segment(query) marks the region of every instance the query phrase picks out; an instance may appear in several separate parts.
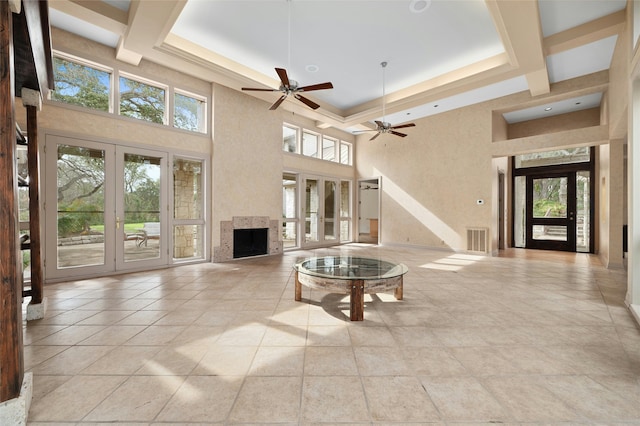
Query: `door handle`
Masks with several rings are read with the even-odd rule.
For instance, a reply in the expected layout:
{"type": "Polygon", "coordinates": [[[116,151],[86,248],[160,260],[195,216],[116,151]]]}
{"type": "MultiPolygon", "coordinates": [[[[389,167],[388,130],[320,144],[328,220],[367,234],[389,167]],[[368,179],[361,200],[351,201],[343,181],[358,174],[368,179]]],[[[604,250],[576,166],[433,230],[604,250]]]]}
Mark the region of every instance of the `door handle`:
{"type": "Polygon", "coordinates": [[[120,219],[118,216],[116,219],[116,229],[120,229],[120,219]]]}

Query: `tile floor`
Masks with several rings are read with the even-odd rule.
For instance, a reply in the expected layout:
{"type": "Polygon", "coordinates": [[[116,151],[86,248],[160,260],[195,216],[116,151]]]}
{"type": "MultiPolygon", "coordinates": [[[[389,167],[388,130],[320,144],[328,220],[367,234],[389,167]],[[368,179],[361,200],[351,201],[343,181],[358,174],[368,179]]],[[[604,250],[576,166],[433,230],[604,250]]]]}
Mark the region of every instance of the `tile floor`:
{"type": "Polygon", "coordinates": [[[482,257],[421,249],[353,245],[217,264],[198,264],[170,269],[54,284],[44,288],[50,306],[45,318],[25,325],[25,365],[34,375],[34,396],[29,415],[29,424],[82,425],[120,422],[129,425],[194,424],[337,424],[574,423],[640,423],[640,331],[624,306],[625,271],[604,269],[593,255],[511,251],[507,257],[482,257]],[[347,297],[303,289],[303,302],[294,302],[293,263],[306,256],[341,253],[380,257],[405,263],[411,269],[405,278],[404,300],[396,301],[390,293],[367,296],[364,322],[349,322],[347,297]]]}

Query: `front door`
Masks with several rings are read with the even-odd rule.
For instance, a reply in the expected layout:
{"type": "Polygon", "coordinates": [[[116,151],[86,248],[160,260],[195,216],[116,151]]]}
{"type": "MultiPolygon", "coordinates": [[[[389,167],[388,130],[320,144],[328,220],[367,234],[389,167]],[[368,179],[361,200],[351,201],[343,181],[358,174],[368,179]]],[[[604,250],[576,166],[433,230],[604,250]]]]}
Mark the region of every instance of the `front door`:
{"type": "Polygon", "coordinates": [[[302,207],[302,217],[304,217],[304,246],[310,246],[338,242],[339,232],[338,203],[339,199],[338,194],[339,182],[335,179],[315,177],[305,177],[304,182],[304,204],[302,207]]]}
{"type": "Polygon", "coordinates": [[[527,176],[526,197],[527,227],[526,232],[527,248],[567,251],[576,251],[576,224],[577,214],[576,181],[576,171],[536,176],[527,176]]]}

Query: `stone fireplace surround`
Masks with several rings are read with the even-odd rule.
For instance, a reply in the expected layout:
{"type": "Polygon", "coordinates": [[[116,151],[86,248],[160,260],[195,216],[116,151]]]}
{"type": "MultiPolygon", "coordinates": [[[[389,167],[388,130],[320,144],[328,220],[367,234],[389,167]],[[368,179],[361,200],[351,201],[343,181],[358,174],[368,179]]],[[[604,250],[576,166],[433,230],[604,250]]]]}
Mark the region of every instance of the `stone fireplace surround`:
{"type": "Polygon", "coordinates": [[[233,260],[233,233],[234,229],[268,228],[268,247],[267,251],[268,255],[274,255],[281,254],[283,249],[283,242],[279,240],[279,220],[270,220],[268,216],[234,216],[231,221],[220,221],[220,246],[214,248],[213,262],[223,262],[233,260]]]}

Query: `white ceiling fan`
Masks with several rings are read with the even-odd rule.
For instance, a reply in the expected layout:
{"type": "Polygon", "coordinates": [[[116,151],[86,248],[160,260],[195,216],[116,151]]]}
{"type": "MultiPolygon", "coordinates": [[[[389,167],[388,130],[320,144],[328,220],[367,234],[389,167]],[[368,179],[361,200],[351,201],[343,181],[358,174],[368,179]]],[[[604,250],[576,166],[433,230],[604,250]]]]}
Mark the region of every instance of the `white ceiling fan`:
{"type": "Polygon", "coordinates": [[[369,130],[357,131],[353,133],[377,132],[370,140],[376,139],[380,134],[385,133],[389,133],[401,137],[406,137],[407,134],[395,131],[398,129],[411,127],[415,127],[415,123],[409,123],[401,125],[396,126],[392,126],[390,123],[385,121],[385,69],[387,65],[387,61],[381,63],[382,70],[383,76],[383,92],[382,99],[383,103],[382,110],[383,115],[382,120],[383,121],[375,120],[376,128],[375,130],[369,130]]]}

